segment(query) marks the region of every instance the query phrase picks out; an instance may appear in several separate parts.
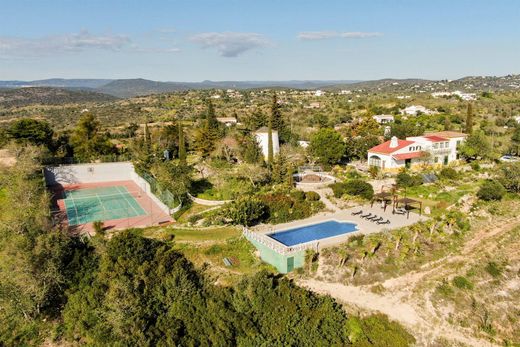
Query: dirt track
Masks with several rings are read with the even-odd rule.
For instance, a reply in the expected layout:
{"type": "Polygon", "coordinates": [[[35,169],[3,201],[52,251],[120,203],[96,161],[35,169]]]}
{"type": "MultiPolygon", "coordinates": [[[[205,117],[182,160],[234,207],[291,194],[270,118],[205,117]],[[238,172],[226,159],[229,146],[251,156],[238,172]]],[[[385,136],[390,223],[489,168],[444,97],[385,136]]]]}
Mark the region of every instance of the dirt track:
{"type": "Polygon", "coordinates": [[[515,217],[501,222],[498,228],[494,222],[481,227],[477,230],[471,239],[466,242],[459,254],[453,254],[430,263],[425,264],[418,270],[379,283],[384,289],[382,293],[373,293],[370,288],[374,286],[357,286],[326,282],[315,279],[299,280],[299,284],[321,294],[327,294],[350,306],[353,306],[362,310],[382,312],[407,327],[415,336],[419,346],[437,345],[434,341],[448,341],[454,345],[473,346],[499,346],[487,340],[475,337],[470,329],[465,329],[451,324],[445,320],[432,303],[430,298],[434,290],[430,284],[457,273],[460,265],[473,258],[478,259],[484,251],[492,251],[496,245],[495,240],[520,224],[520,217],[515,217]]]}

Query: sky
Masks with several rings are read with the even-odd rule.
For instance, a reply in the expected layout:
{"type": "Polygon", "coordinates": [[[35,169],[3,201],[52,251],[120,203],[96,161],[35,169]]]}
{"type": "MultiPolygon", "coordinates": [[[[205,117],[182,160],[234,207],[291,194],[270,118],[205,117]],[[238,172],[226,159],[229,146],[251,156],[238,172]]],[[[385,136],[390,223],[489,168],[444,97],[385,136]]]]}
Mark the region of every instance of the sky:
{"type": "Polygon", "coordinates": [[[143,78],[161,81],[244,80],[368,80],[386,78],[454,79],[470,75],[484,75],[497,76],[520,73],[520,0],[514,0],[291,0],[193,0],[177,1],[155,0],[0,0],[0,80],[31,80],[49,78],[143,78]]]}

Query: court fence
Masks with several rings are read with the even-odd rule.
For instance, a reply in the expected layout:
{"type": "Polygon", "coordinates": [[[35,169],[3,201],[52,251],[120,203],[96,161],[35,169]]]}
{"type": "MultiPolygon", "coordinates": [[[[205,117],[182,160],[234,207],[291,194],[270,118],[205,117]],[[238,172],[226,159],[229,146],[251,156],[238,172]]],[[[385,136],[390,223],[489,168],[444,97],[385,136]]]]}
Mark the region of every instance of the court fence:
{"type": "Polygon", "coordinates": [[[167,189],[162,187],[161,186],[154,177],[149,174],[145,172],[142,172],[141,175],[144,180],[149,183],[152,193],[156,196],[166,205],[171,209],[176,209],[179,205],[180,201],[175,199],[174,194],[167,189]]]}

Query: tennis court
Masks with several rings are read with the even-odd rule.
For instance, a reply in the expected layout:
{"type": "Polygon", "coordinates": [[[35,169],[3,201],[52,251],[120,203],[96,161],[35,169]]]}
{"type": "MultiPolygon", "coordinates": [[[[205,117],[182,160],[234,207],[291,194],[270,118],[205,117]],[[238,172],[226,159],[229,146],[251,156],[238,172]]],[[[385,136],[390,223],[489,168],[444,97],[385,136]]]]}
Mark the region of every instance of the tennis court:
{"type": "Polygon", "coordinates": [[[114,220],[146,215],[147,213],[139,204],[125,186],[110,186],[106,187],[102,187],[72,190],[64,190],[65,197],[64,202],[69,225],[71,226],[84,224],[95,221],[101,221],[114,220]]]}

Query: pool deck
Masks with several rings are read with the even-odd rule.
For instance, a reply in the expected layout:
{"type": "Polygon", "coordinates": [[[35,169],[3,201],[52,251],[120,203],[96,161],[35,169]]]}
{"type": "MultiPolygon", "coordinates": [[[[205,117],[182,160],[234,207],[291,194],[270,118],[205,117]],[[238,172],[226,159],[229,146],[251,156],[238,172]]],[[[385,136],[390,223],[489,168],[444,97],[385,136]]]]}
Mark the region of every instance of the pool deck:
{"type": "Polygon", "coordinates": [[[370,234],[399,228],[411,225],[429,218],[410,211],[409,218],[405,215],[392,214],[392,209],[389,205],[385,212],[379,203],[370,208],[370,204],[342,210],[337,210],[333,212],[323,212],[309,218],[281,224],[273,225],[262,224],[252,228],[251,231],[263,234],[268,234],[272,233],[327,221],[334,220],[341,222],[349,222],[357,224],[359,230],[326,239],[318,240],[318,247],[320,248],[336,245],[346,241],[353,235],[362,234],[370,234]],[[378,224],[364,219],[359,216],[352,215],[352,212],[356,212],[362,210],[364,214],[370,213],[375,214],[384,218],[390,220],[390,224],[378,224]]]}

